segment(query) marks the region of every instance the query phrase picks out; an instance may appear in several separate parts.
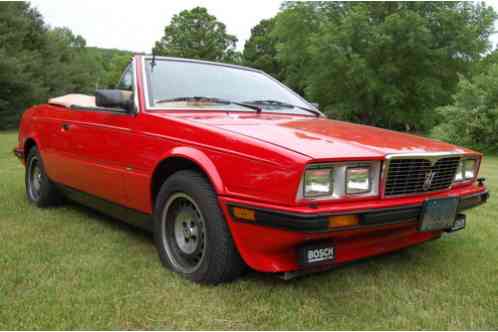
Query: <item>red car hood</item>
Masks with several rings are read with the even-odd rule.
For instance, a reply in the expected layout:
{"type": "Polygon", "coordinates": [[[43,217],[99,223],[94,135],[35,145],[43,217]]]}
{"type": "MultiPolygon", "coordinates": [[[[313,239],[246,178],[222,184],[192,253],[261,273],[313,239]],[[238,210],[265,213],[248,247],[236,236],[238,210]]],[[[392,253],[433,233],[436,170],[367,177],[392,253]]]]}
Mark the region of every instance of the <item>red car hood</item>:
{"type": "Polygon", "coordinates": [[[181,115],[180,118],[223,129],[277,145],[310,157],[314,159],[326,159],[377,158],[394,153],[417,153],[450,152],[464,153],[473,151],[442,142],[433,140],[418,136],[368,126],[339,121],[335,121],[322,118],[314,118],[266,114],[213,113],[209,114],[190,114],[181,115]]]}

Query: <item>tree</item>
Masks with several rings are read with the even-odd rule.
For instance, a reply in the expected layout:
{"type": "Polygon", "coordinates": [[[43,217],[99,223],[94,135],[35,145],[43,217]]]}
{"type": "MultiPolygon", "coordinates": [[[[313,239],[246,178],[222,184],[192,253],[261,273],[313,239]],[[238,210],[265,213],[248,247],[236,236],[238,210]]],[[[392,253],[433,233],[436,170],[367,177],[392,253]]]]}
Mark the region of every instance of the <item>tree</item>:
{"type": "Polygon", "coordinates": [[[449,103],[458,83],[458,75],[470,75],[472,65],[489,47],[489,36],[492,32],[496,15],[492,8],[470,2],[424,2],[400,3],[396,2],[374,3],[319,3],[287,3],[276,19],[274,33],[277,40],[277,57],[285,68],[286,82],[306,94],[309,99],[319,102],[323,110],[333,117],[407,131],[427,132],[438,120],[435,108],[449,103]]]}
{"type": "Polygon", "coordinates": [[[55,96],[70,93],[85,93],[90,94],[95,91],[95,83],[97,80],[97,64],[89,55],[86,48],[86,41],[82,36],[74,35],[70,29],[66,28],[54,28],[47,32],[48,45],[44,51],[46,61],[44,73],[46,85],[49,87],[49,96],[55,96]]]}
{"type": "Polygon", "coordinates": [[[282,72],[282,67],[277,58],[276,41],[272,34],[275,20],[273,19],[269,19],[261,20],[256,26],[251,29],[251,36],[245,43],[242,58],[242,63],[245,65],[262,70],[278,79],[282,79],[281,70],[282,72]]]}
{"type": "Polygon", "coordinates": [[[299,2],[293,3],[287,2],[282,5],[283,10],[276,16],[273,30],[271,36],[278,41],[276,45],[277,52],[276,56],[277,60],[284,67],[281,73],[283,82],[304,96],[308,78],[307,73],[311,65],[312,56],[309,52],[309,38],[318,30],[321,13],[318,9],[317,11],[314,3],[303,3],[299,2]]]}
{"type": "Polygon", "coordinates": [[[1,4],[0,17],[0,129],[8,128],[15,125],[23,108],[27,105],[38,101],[47,93],[47,89],[44,85],[44,80],[40,78],[40,74],[43,70],[40,65],[44,57],[37,51],[46,47],[46,29],[40,14],[34,9],[30,8],[29,4],[22,2],[7,2],[1,4]]]}
{"type": "Polygon", "coordinates": [[[93,47],[87,47],[86,49],[89,55],[97,65],[97,70],[95,86],[101,88],[114,88],[118,82],[124,70],[131,60],[134,52],[132,52],[114,49],[105,49],[93,47]]]}
{"type": "Polygon", "coordinates": [[[494,50],[488,53],[484,56],[478,61],[474,62],[473,66],[472,75],[477,75],[486,72],[490,67],[491,66],[495,64],[498,64],[498,49],[494,49],[494,50]]]}
{"type": "MultiPolygon", "coordinates": [[[[126,64],[123,59],[114,56],[122,53],[116,50],[109,50],[105,52],[110,54],[108,58],[101,57],[101,52],[87,48],[85,39],[81,36],[75,35],[67,28],[50,28],[45,25],[42,16],[26,2],[5,2],[0,5],[0,129],[11,128],[16,126],[21,113],[29,106],[37,103],[46,102],[48,98],[69,93],[82,93],[93,94],[96,87],[107,86],[114,79],[113,86],[117,83],[118,78],[126,64]]],[[[131,52],[124,52],[127,56],[126,63],[131,57],[131,52]]]]}
{"type": "Polygon", "coordinates": [[[439,108],[437,111],[443,116],[444,120],[441,124],[434,129],[432,135],[437,138],[453,143],[484,150],[496,152],[498,149],[498,64],[491,64],[485,72],[478,74],[470,80],[462,77],[458,85],[457,91],[453,97],[454,101],[451,105],[439,108]]]}
{"type": "Polygon", "coordinates": [[[165,27],[164,35],[160,40],[155,43],[154,52],[158,55],[163,55],[216,61],[233,62],[238,57],[235,47],[237,41],[236,37],[227,33],[225,25],[216,18],[208,13],[206,8],[200,7],[196,7],[191,10],[185,10],[173,16],[170,24],[165,27]]]}

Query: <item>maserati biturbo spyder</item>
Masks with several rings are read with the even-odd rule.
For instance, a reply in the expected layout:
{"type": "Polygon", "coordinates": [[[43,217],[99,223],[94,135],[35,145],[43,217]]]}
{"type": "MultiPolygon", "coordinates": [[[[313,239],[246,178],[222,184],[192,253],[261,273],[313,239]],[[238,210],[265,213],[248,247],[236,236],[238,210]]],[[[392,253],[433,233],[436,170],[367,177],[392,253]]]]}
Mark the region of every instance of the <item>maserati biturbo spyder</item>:
{"type": "Polygon", "coordinates": [[[413,135],[372,127],[327,119],[316,107],[265,73],[246,67],[194,60],[149,56],[134,56],[114,90],[97,90],[95,96],[67,95],[33,107],[24,112],[20,125],[19,142],[14,151],[26,168],[25,182],[28,199],[38,207],[51,206],[65,197],[152,231],[161,262],[170,269],[196,282],[214,284],[231,280],[239,276],[247,266],[257,271],[277,273],[289,277],[330,268],[346,262],[393,251],[418,244],[464,228],[466,221],[463,211],[485,202],[489,196],[483,179],[477,177],[482,155],[468,149],[413,135]]]}

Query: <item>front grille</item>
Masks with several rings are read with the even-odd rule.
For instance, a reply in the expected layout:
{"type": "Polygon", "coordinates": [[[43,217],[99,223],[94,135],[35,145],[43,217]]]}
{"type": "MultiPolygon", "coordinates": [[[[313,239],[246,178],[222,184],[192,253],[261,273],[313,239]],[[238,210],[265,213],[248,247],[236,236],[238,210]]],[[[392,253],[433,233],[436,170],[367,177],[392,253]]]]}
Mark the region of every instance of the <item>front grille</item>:
{"type": "Polygon", "coordinates": [[[459,155],[454,157],[444,157],[437,159],[427,159],[423,157],[392,159],[388,161],[388,169],[385,183],[384,196],[392,196],[416,194],[441,190],[448,189],[451,185],[455,176],[460,159],[459,155]]]}

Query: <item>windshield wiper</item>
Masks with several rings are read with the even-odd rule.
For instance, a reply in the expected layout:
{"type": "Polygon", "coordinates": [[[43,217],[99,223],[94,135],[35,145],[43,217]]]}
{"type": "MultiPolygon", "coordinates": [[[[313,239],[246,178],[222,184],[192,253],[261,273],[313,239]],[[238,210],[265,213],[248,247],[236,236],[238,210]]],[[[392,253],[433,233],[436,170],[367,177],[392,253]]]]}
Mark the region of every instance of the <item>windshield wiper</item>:
{"type": "Polygon", "coordinates": [[[229,105],[231,104],[236,105],[255,110],[259,113],[261,112],[261,108],[255,105],[243,102],[238,102],[220,98],[213,97],[194,96],[190,97],[182,97],[167,99],[160,100],[155,102],[155,104],[167,103],[174,102],[183,102],[181,101],[187,102],[191,101],[206,102],[212,103],[229,105]]]}
{"type": "Polygon", "coordinates": [[[262,105],[273,106],[277,106],[287,108],[297,108],[302,110],[307,111],[319,117],[322,115],[321,112],[308,108],[301,106],[295,105],[288,103],[276,100],[255,100],[253,101],[246,101],[243,103],[250,104],[262,105]]]}

